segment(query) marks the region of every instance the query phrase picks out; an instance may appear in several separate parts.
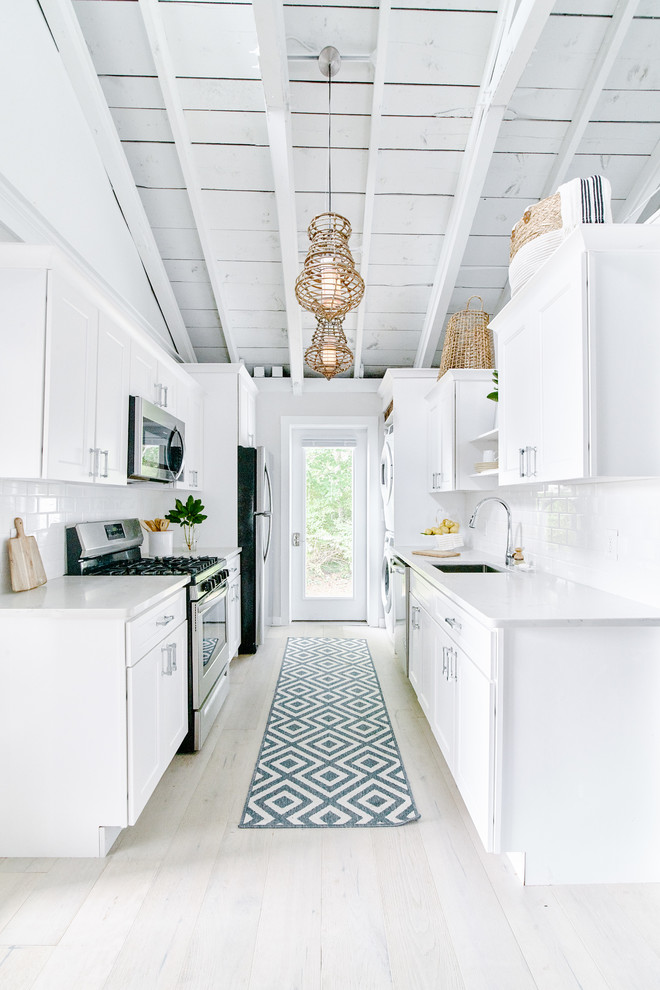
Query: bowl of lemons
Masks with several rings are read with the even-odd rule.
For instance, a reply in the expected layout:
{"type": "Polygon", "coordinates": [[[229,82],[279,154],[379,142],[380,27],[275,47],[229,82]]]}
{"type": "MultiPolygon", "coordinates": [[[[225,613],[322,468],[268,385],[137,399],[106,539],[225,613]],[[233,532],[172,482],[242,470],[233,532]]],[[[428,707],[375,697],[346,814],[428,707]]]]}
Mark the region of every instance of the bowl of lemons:
{"type": "Polygon", "coordinates": [[[425,537],[424,543],[431,542],[427,539],[431,537],[436,548],[446,550],[454,549],[463,545],[463,538],[459,535],[460,525],[458,521],[448,518],[444,518],[441,523],[438,519],[435,525],[422,531],[421,535],[425,537]]]}

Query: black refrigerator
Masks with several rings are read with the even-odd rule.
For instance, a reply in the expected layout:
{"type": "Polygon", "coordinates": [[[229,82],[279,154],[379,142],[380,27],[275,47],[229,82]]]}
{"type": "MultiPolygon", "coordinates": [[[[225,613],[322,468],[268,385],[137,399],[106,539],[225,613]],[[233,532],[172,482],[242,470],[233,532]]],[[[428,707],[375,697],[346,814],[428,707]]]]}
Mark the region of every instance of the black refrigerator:
{"type": "Polygon", "coordinates": [[[238,446],[238,545],[242,547],[241,560],[241,642],[239,650],[240,654],[253,654],[264,640],[265,618],[265,566],[270,548],[273,519],[272,487],[264,447],[246,447],[238,446]]]}

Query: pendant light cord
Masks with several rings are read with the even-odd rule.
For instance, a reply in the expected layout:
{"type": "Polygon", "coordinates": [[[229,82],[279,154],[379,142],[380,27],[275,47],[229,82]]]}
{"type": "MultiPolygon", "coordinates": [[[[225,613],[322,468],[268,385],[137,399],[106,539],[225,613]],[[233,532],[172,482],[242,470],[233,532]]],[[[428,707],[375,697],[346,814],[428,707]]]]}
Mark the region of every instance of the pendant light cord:
{"type": "Polygon", "coordinates": [[[332,195],[331,190],[331,117],[332,113],[331,108],[331,92],[332,70],[332,65],[330,64],[328,68],[328,212],[332,213],[331,198],[332,195]]]}

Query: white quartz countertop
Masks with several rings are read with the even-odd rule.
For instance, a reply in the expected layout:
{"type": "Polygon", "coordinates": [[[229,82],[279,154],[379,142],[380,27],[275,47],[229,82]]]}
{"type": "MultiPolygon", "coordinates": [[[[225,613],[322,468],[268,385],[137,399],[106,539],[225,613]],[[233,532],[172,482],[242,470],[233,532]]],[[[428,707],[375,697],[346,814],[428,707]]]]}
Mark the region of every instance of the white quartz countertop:
{"type": "Polygon", "coordinates": [[[0,595],[0,608],[3,614],[24,615],[32,619],[40,616],[70,618],[77,617],[105,619],[131,619],[188,584],[189,576],[94,576],[65,576],[51,580],[41,587],[25,592],[8,592],[0,595]]]}
{"type": "Polygon", "coordinates": [[[512,567],[501,573],[459,574],[441,573],[433,563],[485,562],[500,568],[504,562],[473,551],[461,549],[459,557],[440,559],[412,554],[415,547],[394,547],[396,555],[461,607],[487,626],[566,624],[660,625],[660,609],[543,572],[512,567]]]}

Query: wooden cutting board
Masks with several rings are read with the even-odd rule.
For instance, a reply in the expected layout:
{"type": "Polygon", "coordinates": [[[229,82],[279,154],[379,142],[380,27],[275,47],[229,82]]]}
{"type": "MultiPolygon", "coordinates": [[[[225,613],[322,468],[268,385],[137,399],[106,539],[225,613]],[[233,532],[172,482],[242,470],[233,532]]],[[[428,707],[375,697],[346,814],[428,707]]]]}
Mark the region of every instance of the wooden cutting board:
{"type": "Polygon", "coordinates": [[[8,544],[11,584],[14,592],[33,589],[45,584],[47,580],[37,543],[35,536],[25,536],[23,520],[18,516],[14,521],[18,536],[9,539],[8,544]]]}
{"type": "Polygon", "coordinates": [[[443,558],[452,557],[457,557],[461,555],[458,551],[424,550],[413,550],[412,553],[418,555],[443,558]]]}

